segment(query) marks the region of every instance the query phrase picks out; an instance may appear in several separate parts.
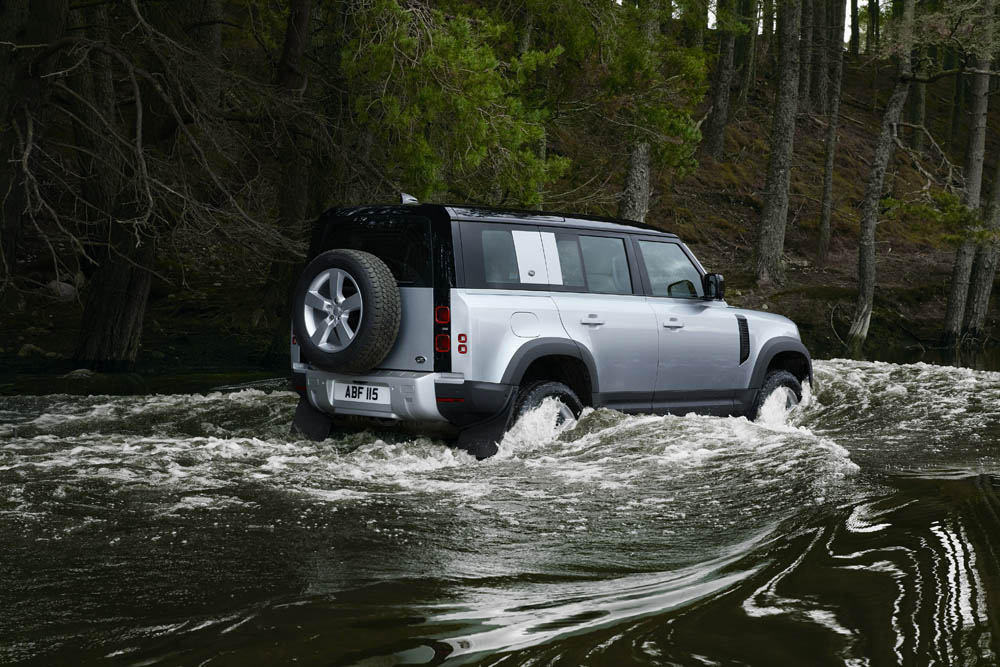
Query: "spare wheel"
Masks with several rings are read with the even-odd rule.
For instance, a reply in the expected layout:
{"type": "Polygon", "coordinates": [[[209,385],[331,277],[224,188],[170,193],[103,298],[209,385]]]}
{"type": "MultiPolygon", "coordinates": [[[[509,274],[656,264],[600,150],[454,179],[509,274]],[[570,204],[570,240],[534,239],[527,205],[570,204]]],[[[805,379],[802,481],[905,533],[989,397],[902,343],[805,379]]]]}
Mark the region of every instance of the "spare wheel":
{"type": "Polygon", "coordinates": [[[320,254],[307,265],[296,286],[293,299],[293,329],[306,360],[319,368],[333,372],[363,373],[377,366],[392,349],[398,334],[401,313],[400,296],[396,281],[386,264],[375,255],[357,250],[331,250],[320,254]]]}

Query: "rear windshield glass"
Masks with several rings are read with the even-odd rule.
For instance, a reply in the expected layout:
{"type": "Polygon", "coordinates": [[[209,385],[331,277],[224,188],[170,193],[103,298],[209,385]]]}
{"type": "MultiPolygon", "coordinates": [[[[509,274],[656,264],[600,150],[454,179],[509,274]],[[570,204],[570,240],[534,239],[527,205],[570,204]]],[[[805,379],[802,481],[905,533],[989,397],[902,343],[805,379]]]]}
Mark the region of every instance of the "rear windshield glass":
{"type": "Polygon", "coordinates": [[[326,248],[336,248],[360,250],[377,256],[387,265],[400,285],[414,287],[432,287],[431,230],[428,218],[416,216],[359,215],[348,218],[337,218],[330,223],[326,231],[326,248]]]}

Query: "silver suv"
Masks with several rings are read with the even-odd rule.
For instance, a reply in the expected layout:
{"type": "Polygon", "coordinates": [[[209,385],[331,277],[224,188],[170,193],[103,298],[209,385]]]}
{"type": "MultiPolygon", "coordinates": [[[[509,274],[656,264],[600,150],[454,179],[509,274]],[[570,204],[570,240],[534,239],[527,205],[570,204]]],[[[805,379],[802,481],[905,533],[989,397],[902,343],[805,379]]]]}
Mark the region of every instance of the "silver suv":
{"type": "Polygon", "coordinates": [[[801,400],[802,383],[812,378],[811,360],[794,323],[783,316],[733,308],[724,303],[724,277],[707,272],[677,236],[638,224],[598,217],[423,204],[335,209],[324,213],[314,227],[308,261],[294,292],[291,354],[293,385],[301,397],[293,425],[309,437],[323,440],[341,417],[375,418],[381,422],[444,426],[457,436],[457,445],[481,459],[492,455],[507,428],[522,414],[550,397],[559,401],[559,419],[576,417],[586,405],[634,413],[688,413],[756,417],[766,397],[782,391],[788,407],[801,400]]]}

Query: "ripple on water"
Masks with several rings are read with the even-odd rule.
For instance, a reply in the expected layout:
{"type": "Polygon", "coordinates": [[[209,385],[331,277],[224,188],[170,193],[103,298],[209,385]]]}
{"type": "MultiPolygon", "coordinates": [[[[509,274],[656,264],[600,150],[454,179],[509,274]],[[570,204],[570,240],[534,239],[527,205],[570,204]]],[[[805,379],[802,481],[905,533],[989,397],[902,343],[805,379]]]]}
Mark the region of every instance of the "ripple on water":
{"type": "MultiPolygon", "coordinates": [[[[133,644],[150,640],[138,627],[161,628],[170,637],[222,627],[199,616],[178,631],[160,599],[183,588],[185,600],[200,600],[250,641],[257,612],[235,607],[231,595],[267,600],[277,589],[295,600],[305,590],[323,600],[325,614],[350,590],[400,582],[377,608],[390,610],[413,594],[415,580],[429,581],[418,612],[444,628],[439,639],[453,652],[514,651],[577,633],[611,633],[602,640],[609,647],[637,638],[632,625],[741,591],[741,615],[758,619],[797,610],[831,631],[848,626],[830,607],[784,590],[813,556],[835,548],[837,564],[871,565],[844,545],[891,534],[886,512],[857,503],[861,479],[904,470],[915,477],[939,475],[940,469],[999,470],[1000,374],[918,364],[909,366],[837,360],[816,363],[816,385],[789,415],[777,403],[765,405],[762,419],[632,415],[589,409],[576,421],[556,429],[551,402],[528,414],[505,436],[497,456],[482,463],[436,439],[363,430],[315,444],[288,434],[297,395],[256,389],[198,395],[111,397],[16,397],[0,405],[0,525],[8,539],[0,561],[31,553],[45,563],[44,582],[23,596],[38,603],[19,607],[18,628],[43,627],[66,600],[89,595],[87,613],[111,629],[95,642],[108,655],[123,648],[112,638],[128,636],[133,644]],[[117,620],[120,569],[147,583],[131,592],[150,613],[142,623],[117,620]],[[843,513],[844,534],[815,526],[843,513]],[[102,576],[81,579],[72,554],[102,576]]],[[[955,524],[943,520],[931,546],[963,540],[955,524]]],[[[650,629],[641,654],[675,655],[650,629]]],[[[16,626],[0,612],[0,630],[16,626]]],[[[911,517],[894,505],[888,515],[911,517]]]]}

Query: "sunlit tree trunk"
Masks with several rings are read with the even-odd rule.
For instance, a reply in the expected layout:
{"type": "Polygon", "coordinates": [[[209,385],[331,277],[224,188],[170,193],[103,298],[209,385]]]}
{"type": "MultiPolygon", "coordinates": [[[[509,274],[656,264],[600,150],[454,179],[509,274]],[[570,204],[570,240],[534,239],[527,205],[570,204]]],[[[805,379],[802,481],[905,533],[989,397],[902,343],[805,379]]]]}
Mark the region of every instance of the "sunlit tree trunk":
{"type": "MultiPolygon", "coordinates": [[[[966,207],[975,211],[980,208],[983,169],[985,155],[989,84],[989,74],[975,74],[973,80],[972,121],[967,146],[964,170],[965,182],[963,202],[966,207]]],[[[956,346],[960,341],[962,327],[964,320],[972,267],[976,252],[976,242],[971,238],[963,240],[956,253],[954,262],[944,326],[943,341],[947,346],[956,346]]],[[[990,57],[980,55],[977,59],[977,70],[988,71],[990,67],[990,57]]]]}
{"type": "Polygon", "coordinates": [[[914,0],[904,0],[903,15],[900,22],[899,38],[900,42],[899,76],[885,111],[862,205],[859,247],[859,258],[858,297],[847,342],[849,350],[855,355],[859,354],[868,334],[873,309],[875,280],[875,235],[886,170],[893,151],[895,134],[903,111],[912,75],[911,60],[911,50],[914,13],[914,0]]]}
{"type": "Polygon", "coordinates": [[[758,283],[783,282],[784,272],[782,258],[787,217],[791,161],[794,145],[795,124],[798,107],[799,72],[799,38],[801,23],[801,0],[778,0],[779,26],[779,81],[771,134],[771,148],[766,175],[763,212],[756,245],[756,261],[755,272],[758,283]]]}
{"type": "Polygon", "coordinates": [[[818,259],[822,265],[828,257],[831,235],[833,195],[833,178],[838,136],[844,53],[841,37],[843,33],[845,14],[843,0],[833,0],[834,16],[833,27],[833,38],[830,44],[830,58],[833,63],[833,71],[825,151],[824,174],[824,185],[822,201],[818,259]]]}

